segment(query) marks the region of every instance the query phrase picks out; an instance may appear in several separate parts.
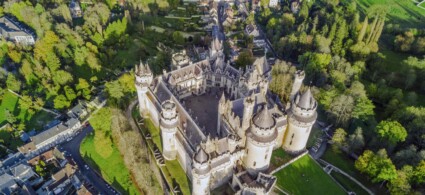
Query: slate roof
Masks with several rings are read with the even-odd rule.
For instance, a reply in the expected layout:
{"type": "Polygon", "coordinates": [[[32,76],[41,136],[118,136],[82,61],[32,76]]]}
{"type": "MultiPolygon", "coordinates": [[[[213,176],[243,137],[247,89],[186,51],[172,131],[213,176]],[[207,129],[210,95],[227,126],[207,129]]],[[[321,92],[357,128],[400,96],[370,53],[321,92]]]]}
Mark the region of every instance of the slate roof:
{"type": "Polygon", "coordinates": [[[72,118],[69,119],[69,120],[64,123],[61,123],[51,128],[40,133],[35,136],[32,137],[32,140],[35,144],[36,145],[41,143],[63,132],[68,130],[68,129],[73,127],[79,122],[78,119],[72,118]]]}
{"type": "Polygon", "coordinates": [[[311,91],[309,87],[306,92],[300,96],[299,102],[296,104],[300,107],[304,109],[311,109],[314,105],[314,99],[311,93],[311,91]]]}
{"type": "Polygon", "coordinates": [[[6,38],[11,38],[17,36],[32,36],[27,30],[19,26],[19,24],[18,24],[7,17],[0,17],[0,35],[6,38]]]}
{"type": "Polygon", "coordinates": [[[255,125],[260,128],[264,129],[268,129],[274,126],[276,123],[275,119],[273,117],[269,111],[267,107],[268,106],[264,106],[264,108],[258,113],[254,116],[253,121],[254,125],[255,125]]]}
{"type": "Polygon", "coordinates": [[[30,178],[35,175],[35,173],[30,166],[23,164],[19,164],[19,165],[11,169],[11,173],[12,173],[14,177],[22,179],[26,179],[30,178]]]}
{"type": "Polygon", "coordinates": [[[196,154],[195,155],[194,159],[199,163],[203,163],[207,162],[209,158],[207,153],[204,151],[205,150],[201,148],[203,147],[199,147],[199,148],[196,154]]]}
{"type": "Polygon", "coordinates": [[[12,192],[11,188],[15,187],[17,184],[12,176],[8,174],[4,174],[0,175],[0,194],[4,194],[8,195],[12,193],[12,192]]]}

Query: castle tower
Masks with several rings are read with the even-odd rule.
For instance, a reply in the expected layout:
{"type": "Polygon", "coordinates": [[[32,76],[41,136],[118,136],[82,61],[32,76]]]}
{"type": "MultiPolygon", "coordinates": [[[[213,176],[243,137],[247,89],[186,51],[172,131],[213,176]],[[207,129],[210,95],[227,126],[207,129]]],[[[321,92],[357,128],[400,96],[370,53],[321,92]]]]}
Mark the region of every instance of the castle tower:
{"type": "Polygon", "coordinates": [[[244,104],[243,114],[242,123],[242,127],[239,131],[238,133],[240,137],[245,137],[245,131],[249,128],[254,109],[255,103],[255,97],[253,97],[252,95],[244,98],[243,104],[244,104]]]}
{"type": "Polygon", "coordinates": [[[153,75],[150,69],[148,64],[144,65],[141,61],[140,64],[135,66],[135,73],[136,81],[135,83],[138,96],[139,105],[139,109],[140,113],[147,113],[148,109],[147,100],[146,92],[147,93],[149,89],[148,89],[151,84],[153,80],[153,75]]]}
{"type": "Polygon", "coordinates": [[[294,82],[292,88],[290,95],[289,101],[292,102],[295,96],[299,91],[303,82],[305,75],[304,71],[300,70],[297,70],[295,74],[294,82]]]}
{"type": "Polygon", "coordinates": [[[211,175],[209,161],[209,157],[202,147],[198,147],[198,149],[193,158],[192,180],[192,194],[201,195],[210,194],[210,183],[211,175]]]}
{"type": "Polygon", "coordinates": [[[175,103],[171,100],[168,100],[161,104],[162,110],[160,120],[160,126],[163,149],[163,155],[166,160],[172,160],[176,159],[177,150],[176,149],[176,137],[177,127],[179,119],[176,109],[176,107],[175,103]]]}
{"type": "Polygon", "coordinates": [[[264,105],[264,108],[255,115],[252,119],[252,124],[250,130],[247,134],[246,148],[246,152],[244,160],[244,164],[246,168],[251,175],[255,175],[259,172],[267,170],[269,166],[272,153],[276,140],[278,133],[276,129],[276,121],[268,110],[267,105],[264,105]]]}
{"type": "Polygon", "coordinates": [[[292,102],[291,110],[288,114],[288,129],[285,135],[283,143],[283,148],[287,151],[291,153],[297,153],[303,151],[306,147],[307,142],[312,128],[317,118],[317,113],[316,111],[317,107],[317,103],[312,94],[310,88],[303,94],[299,93],[292,102]]]}

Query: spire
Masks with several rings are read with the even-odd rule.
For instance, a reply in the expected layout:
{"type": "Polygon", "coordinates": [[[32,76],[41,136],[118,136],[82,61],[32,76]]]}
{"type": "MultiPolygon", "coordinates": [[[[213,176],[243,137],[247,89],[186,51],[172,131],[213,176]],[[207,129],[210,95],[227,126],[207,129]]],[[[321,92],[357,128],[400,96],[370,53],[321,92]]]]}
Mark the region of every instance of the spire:
{"type": "Polygon", "coordinates": [[[208,154],[204,151],[202,147],[198,147],[198,149],[197,153],[196,153],[194,158],[196,162],[201,163],[201,164],[207,162],[209,157],[208,158],[208,154]]]}
{"type": "Polygon", "coordinates": [[[224,92],[223,92],[221,97],[219,101],[221,102],[219,103],[224,103],[226,100],[224,92]]]}
{"type": "Polygon", "coordinates": [[[139,73],[138,67],[136,63],[135,68],[135,74],[138,75],[139,73]]]}
{"type": "Polygon", "coordinates": [[[311,93],[311,88],[309,87],[305,93],[301,95],[301,96],[297,105],[302,108],[306,109],[310,109],[313,105],[312,106],[313,100],[312,102],[313,97],[311,93]]]}
{"type": "Polygon", "coordinates": [[[142,73],[144,73],[145,69],[144,71],[145,67],[144,69],[144,65],[142,61],[143,60],[140,60],[139,67],[139,71],[142,73]]]}
{"type": "Polygon", "coordinates": [[[253,118],[253,122],[257,127],[265,129],[268,129],[274,126],[275,124],[275,120],[273,117],[270,113],[266,104],[265,104],[262,110],[253,118]]]}
{"type": "Polygon", "coordinates": [[[150,67],[148,63],[147,62],[145,66],[146,72],[147,74],[151,74],[152,73],[150,67]]]}

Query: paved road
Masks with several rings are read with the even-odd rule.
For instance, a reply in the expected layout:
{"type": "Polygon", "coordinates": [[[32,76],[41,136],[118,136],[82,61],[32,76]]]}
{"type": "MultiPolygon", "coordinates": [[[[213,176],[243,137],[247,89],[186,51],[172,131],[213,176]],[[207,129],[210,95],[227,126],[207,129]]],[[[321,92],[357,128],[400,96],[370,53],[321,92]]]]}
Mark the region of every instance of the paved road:
{"type": "Polygon", "coordinates": [[[88,178],[89,181],[100,194],[114,194],[110,188],[108,188],[106,181],[100,176],[91,168],[88,171],[85,167],[86,164],[80,154],[80,145],[85,136],[93,131],[93,129],[90,125],[88,126],[83,128],[82,132],[81,132],[75,137],[70,141],[65,143],[60,146],[61,147],[69,154],[71,154],[72,157],[80,169],[81,173],[88,178]]]}

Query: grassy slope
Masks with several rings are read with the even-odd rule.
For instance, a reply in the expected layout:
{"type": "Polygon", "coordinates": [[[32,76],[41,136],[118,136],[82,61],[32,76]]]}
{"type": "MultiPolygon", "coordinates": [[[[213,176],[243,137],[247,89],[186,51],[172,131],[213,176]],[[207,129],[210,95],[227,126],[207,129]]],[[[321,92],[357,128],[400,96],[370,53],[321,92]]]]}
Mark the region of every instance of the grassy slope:
{"type": "Polygon", "coordinates": [[[53,115],[50,114],[44,111],[40,111],[34,114],[30,114],[25,110],[21,110],[19,107],[19,98],[13,94],[9,92],[8,92],[4,95],[3,99],[0,103],[0,126],[4,125],[6,122],[5,114],[6,110],[10,111],[15,115],[17,119],[24,122],[28,131],[34,129],[38,130],[42,130],[43,126],[48,122],[53,119],[53,115]]]}
{"type": "MultiPolygon", "coordinates": [[[[80,148],[80,152],[84,158],[91,166],[96,168],[99,173],[101,173],[103,178],[110,183],[120,191],[126,194],[140,194],[136,185],[131,181],[131,175],[129,171],[125,165],[121,154],[115,144],[111,141],[107,141],[108,137],[97,137],[97,140],[95,135],[90,135],[85,138],[81,144],[80,148]],[[99,151],[99,149],[104,150],[108,151],[99,151]]],[[[104,121],[111,117],[113,117],[107,108],[103,108],[89,120],[94,129],[94,133],[104,134],[111,135],[110,123],[105,123],[104,121]]]]}
{"type": "Polygon", "coordinates": [[[390,23],[400,24],[401,26],[410,27],[425,27],[424,19],[425,21],[425,10],[417,7],[415,3],[410,0],[358,0],[357,2],[363,10],[372,5],[377,4],[382,4],[389,7],[389,12],[387,17],[390,23]]]}
{"type": "Polygon", "coordinates": [[[112,152],[110,156],[106,158],[104,158],[96,152],[95,147],[94,136],[90,135],[84,139],[81,145],[80,152],[84,158],[92,167],[96,167],[97,171],[101,173],[103,178],[110,183],[116,188],[122,192],[126,192],[126,194],[139,194],[138,190],[131,180],[131,176],[129,171],[126,167],[120,153],[115,145],[112,145],[112,152]]]}
{"type": "Polygon", "coordinates": [[[345,194],[344,190],[334,182],[330,176],[325,173],[322,169],[310,156],[306,155],[295,162],[274,174],[277,178],[277,185],[292,194],[330,194],[334,195],[339,194],[345,194]]]}
{"type": "MultiPolygon", "coordinates": [[[[173,179],[174,180],[178,183],[183,194],[190,194],[190,182],[186,175],[186,174],[180,164],[177,160],[172,160],[174,161],[166,161],[166,166],[161,168],[163,171],[165,176],[169,183],[173,183],[173,179]]],[[[144,119],[145,126],[149,131],[151,135],[152,139],[152,143],[148,141],[148,144],[155,143],[158,147],[161,152],[162,152],[162,145],[160,135],[160,130],[156,127],[155,127],[150,119],[144,119]]]]}

